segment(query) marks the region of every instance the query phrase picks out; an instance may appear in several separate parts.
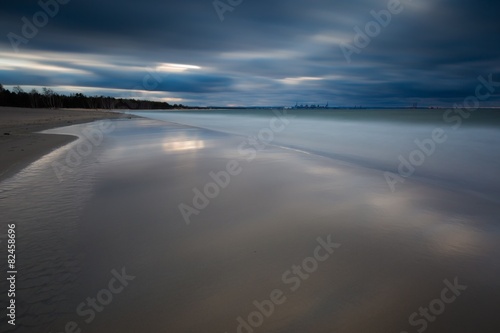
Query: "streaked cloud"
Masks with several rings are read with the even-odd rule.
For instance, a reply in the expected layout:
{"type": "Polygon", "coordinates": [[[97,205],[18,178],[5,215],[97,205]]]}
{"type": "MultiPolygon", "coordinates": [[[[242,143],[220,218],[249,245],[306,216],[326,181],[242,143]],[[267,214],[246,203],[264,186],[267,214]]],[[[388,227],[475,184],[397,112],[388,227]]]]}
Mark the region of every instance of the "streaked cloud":
{"type": "MultiPolygon", "coordinates": [[[[492,74],[500,82],[500,46],[495,38],[500,32],[497,15],[500,4],[484,0],[472,2],[463,0],[402,0],[405,8],[403,12],[392,17],[389,25],[359,54],[354,54],[351,65],[346,62],[339,46],[354,40],[356,26],[363,28],[373,18],[369,12],[387,9],[386,0],[330,1],[323,0],[311,1],[302,0],[255,2],[245,2],[226,15],[224,22],[220,22],[210,0],[194,0],[187,2],[146,0],[139,3],[130,0],[101,2],[90,0],[83,2],[72,1],[60,8],[60,12],[25,45],[20,45],[20,53],[14,52],[7,38],[0,40],[0,82],[7,86],[20,85],[28,87],[51,86],[60,91],[76,91],[125,97],[141,95],[160,100],[170,99],[193,105],[291,105],[298,103],[324,103],[329,100],[331,105],[410,105],[414,103],[445,106],[460,101],[474,89],[477,76],[492,74]],[[140,89],[146,77],[154,88],[140,89]]],[[[5,37],[9,32],[21,33],[23,16],[29,18],[40,9],[35,1],[25,2],[7,2],[0,5],[2,15],[0,30],[5,37]]],[[[488,103],[498,104],[500,97],[495,95],[488,103]]]]}

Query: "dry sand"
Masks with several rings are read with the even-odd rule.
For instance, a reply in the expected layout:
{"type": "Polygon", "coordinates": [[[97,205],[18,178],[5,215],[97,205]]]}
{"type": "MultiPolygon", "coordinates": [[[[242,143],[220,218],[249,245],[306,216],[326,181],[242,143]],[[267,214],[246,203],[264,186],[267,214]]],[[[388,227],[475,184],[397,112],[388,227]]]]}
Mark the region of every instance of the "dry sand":
{"type": "Polygon", "coordinates": [[[34,161],[48,152],[75,139],[74,136],[53,135],[36,133],[37,132],[51,128],[76,124],[102,119],[131,117],[122,113],[97,110],[48,109],[15,108],[13,107],[0,107],[0,181],[12,175],[23,167],[34,161]]]}

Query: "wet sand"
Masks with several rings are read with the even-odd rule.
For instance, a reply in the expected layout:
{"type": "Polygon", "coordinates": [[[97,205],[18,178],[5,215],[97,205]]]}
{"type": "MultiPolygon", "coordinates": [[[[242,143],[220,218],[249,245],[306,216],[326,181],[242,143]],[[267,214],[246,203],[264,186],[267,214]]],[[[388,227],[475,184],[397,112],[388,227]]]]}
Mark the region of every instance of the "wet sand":
{"type": "MultiPolygon", "coordinates": [[[[498,206],[488,200],[408,180],[405,187],[397,193],[390,193],[382,177],[370,170],[340,163],[332,159],[269,146],[250,161],[237,152],[242,137],[158,121],[135,119],[113,121],[116,127],[99,146],[59,182],[51,166],[55,162],[64,163],[70,151],[78,148],[78,140],[56,150],[2,184],[0,207],[6,223],[17,223],[19,239],[19,315],[17,332],[47,331],[60,332],[71,321],[85,332],[343,332],[347,333],[426,332],[497,332],[500,326],[497,313],[500,285],[498,206]],[[235,174],[226,186],[209,185],[209,203],[194,203],[196,193],[215,181],[212,174],[231,169],[235,174]],[[178,206],[183,203],[197,209],[187,225],[178,206]],[[118,283],[115,272],[125,272],[128,278],[118,283]],[[417,312],[433,306],[428,319],[417,312]],[[88,304],[88,299],[98,299],[97,309],[88,304]],[[230,160],[238,163],[228,169],[230,160]]],[[[77,135],[82,129],[82,124],[49,132],[77,135]]]]}
{"type": "Polygon", "coordinates": [[[68,143],[76,138],[73,136],[66,136],[44,135],[35,133],[46,129],[92,121],[100,119],[106,119],[121,118],[125,116],[121,113],[104,111],[90,110],[43,109],[0,107],[0,180],[4,179],[14,174],[25,166],[41,157],[55,148],[68,143]]]}

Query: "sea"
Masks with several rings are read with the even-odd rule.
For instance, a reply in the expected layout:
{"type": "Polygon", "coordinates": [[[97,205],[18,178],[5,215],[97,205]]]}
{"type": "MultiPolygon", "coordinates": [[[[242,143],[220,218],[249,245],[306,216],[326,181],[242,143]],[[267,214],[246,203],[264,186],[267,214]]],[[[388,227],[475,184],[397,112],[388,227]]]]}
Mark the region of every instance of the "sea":
{"type": "Polygon", "coordinates": [[[44,133],[74,135],[78,139],[47,154],[0,184],[2,270],[7,276],[7,247],[10,229],[15,230],[15,296],[8,296],[11,283],[4,278],[0,285],[3,313],[0,319],[1,332],[287,332],[405,333],[416,332],[499,332],[498,300],[500,296],[500,109],[459,110],[455,109],[307,109],[223,109],[219,110],[129,111],[135,118],[93,122],[52,129],[44,133]],[[15,299],[15,325],[9,324],[7,303],[15,299]]]}

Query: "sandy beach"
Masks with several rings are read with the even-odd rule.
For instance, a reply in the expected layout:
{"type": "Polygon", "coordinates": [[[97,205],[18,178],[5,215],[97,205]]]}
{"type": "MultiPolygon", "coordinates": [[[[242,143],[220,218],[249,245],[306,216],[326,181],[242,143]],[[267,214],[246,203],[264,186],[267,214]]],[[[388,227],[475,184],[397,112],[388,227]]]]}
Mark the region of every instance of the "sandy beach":
{"type": "Polygon", "coordinates": [[[154,0],[86,1],[1,1],[0,84],[0,319],[0,333],[500,333],[500,43],[494,41],[500,33],[500,1],[337,0],[333,1],[154,0]]]}
{"type": "MultiPolygon", "coordinates": [[[[18,263],[18,318],[16,332],[62,332],[67,326],[87,332],[136,332],[141,331],[239,333],[268,332],[373,332],[496,332],[500,326],[495,305],[500,294],[498,257],[500,253],[497,223],[498,205],[487,198],[411,179],[392,194],[380,172],[372,168],[272,144],[251,155],[239,152],[244,136],[163,121],[139,118],[112,121],[113,127],[91,153],[69,166],[67,158],[84,146],[86,138],[80,138],[44,156],[15,176],[2,182],[0,206],[6,224],[16,223],[18,263]],[[70,167],[60,179],[54,171],[54,162],[70,167]]],[[[93,123],[52,129],[51,134],[77,135],[93,123]]],[[[241,121],[237,118],[232,124],[234,130],[241,121]]]]}
{"type": "Polygon", "coordinates": [[[55,148],[70,142],[76,138],[75,136],[39,134],[37,132],[48,129],[63,126],[88,122],[103,119],[111,119],[127,117],[121,113],[98,110],[40,109],[24,108],[0,107],[0,180],[4,179],[12,175],[17,171],[55,148]]]}

